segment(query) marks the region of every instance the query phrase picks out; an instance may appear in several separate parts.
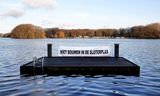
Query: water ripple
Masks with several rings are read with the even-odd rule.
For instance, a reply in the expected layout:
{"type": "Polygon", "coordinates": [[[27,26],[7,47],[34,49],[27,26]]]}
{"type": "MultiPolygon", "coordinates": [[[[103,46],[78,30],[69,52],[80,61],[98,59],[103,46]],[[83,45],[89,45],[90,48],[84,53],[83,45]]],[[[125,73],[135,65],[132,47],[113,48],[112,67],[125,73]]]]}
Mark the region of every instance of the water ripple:
{"type": "MultiPolygon", "coordinates": [[[[87,39],[47,39],[23,40],[11,39],[0,39],[0,55],[1,53],[0,60],[0,96],[40,96],[64,96],[62,95],[69,96],[159,96],[160,94],[160,65],[160,51],[160,43],[159,45],[160,40],[146,40],[140,39],[142,40],[122,39],[91,39],[93,40],[87,39]],[[141,77],[127,76],[117,76],[111,75],[107,77],[102,75],[90,76],[77,75],[67,76],[28,76],[30,77],[21,76],[19,70],[20,65],[32,60],[32,57],[36,56],[39,57],[46,55],[46,43],[53,43],[56,45],[75,45],[73,46],[79,45],[88,46],[88,44],[93,46],[98,44],[103,45],[118,43],[120,43],[120,55],[132,61],[137,64],[141,67],[141,77]]],[[[52,52],[55,53],[57,52],[52,52]]]]}

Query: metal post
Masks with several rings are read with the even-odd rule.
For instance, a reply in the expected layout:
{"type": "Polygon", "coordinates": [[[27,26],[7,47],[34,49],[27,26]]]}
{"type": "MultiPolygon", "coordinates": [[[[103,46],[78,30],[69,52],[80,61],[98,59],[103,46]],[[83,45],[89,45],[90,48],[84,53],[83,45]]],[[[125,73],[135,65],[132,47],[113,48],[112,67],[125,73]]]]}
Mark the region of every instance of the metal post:
{"type": "Polygon", "coordinates": [[[34,57],[33,60],[33,66],[34,76],[34,80],[36,77],[36,69],[37,57],[34,57]]]}
{"type": "Polygon", "coordinates": [[[42,76],[44,73],[44,58],[43,56],[41,60],[42,68],[42,76]]]}
{"type": "Polygon", "coordinates": [[[48,44],[47,47],[47,51],[48,57],[52,57],[52,44],[48,44]]]}
{"type": "Polygon", "coordinates": [[[115,58],[119,58],[119,44],[115,44],[114,47],[114,54],[115,58]]]}

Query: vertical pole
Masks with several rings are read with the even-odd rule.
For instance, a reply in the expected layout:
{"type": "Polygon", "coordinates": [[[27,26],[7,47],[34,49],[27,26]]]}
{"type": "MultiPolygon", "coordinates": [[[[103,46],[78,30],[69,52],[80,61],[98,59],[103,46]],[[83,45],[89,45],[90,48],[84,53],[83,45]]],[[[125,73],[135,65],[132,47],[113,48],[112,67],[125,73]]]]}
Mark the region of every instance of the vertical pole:
{"type": "Polygon", "coordinates": [[[114,54],[115,58],[119,58],[119,44],[115,44],[114,47],[114,54]]]}
{"type": "Polygon", "coordinates": [[[47,47],[47,53],[48,57],[52,57],[52,44],[48,44],[47,47]]]}

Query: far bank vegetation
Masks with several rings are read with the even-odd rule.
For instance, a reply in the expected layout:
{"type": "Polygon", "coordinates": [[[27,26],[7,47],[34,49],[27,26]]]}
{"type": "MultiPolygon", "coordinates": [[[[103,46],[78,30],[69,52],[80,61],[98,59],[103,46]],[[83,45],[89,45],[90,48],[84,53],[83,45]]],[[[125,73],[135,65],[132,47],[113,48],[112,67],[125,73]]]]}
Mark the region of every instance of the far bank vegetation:
{"type": "Polygon", "coordinates": [[[11,38],[28,39],[27,38],[31,39],[36,38],[45,38],[45,33],[43,29],[41,27],[32,25],[33,24],[22,24],[17,26],[12,30],[12,31],[10,35],[11,38]]]}
{"type": "Polygon", "coordinates": [[[117,38],[115,37],[131,38],[154,39],[160,39],[160,23],[153,23],[145,26],[134,26],[129,28],[111,29],[68,29],[50,28],[41,28],[41,27],[30,24],[21,24],[17,26],[13,29],[11,33],[4,34],[0,34],[0,36],[7,37],[25,39],[30,38],[28,39],[39,38],[87,38],[97,37],[117,38]]]}

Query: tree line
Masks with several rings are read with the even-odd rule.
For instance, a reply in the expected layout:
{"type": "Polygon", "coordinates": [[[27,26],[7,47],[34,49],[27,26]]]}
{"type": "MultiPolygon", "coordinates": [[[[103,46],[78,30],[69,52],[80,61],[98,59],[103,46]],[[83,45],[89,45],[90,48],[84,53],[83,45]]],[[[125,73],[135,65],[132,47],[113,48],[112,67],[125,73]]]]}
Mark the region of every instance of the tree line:
{"type": "MultiPolygon", "coordinates": [[[[11,33],[3,34],[3,38],[4,37],[19,38],[78,38],[84,38],[101,37],[114,38],[118,37],[131,38],[138,38],[155,39],[159,39],[160,37],[160,23],[154,23],[144,26],[134,26],[129,28],[111,29],[68,29],[50,28],[41,28],[41,27],[30,24],[21,24],[17,26],[13,29],[11,33]]],[[[2,35],[2,34],[0,34],[1,37],[2,35]]]]}
{"type": "Polygon", "coordinates": [[[95,30],[91,29],[65,29],[53,28],[49,28],[45,29],[46,37],[49,38],[55,38],[55,36],[57,33],[58,32],[62,32],[63,36],[61,37],[66,38],[74,38],[78,37],[83,38],[102,37],[114,38],[117,37],[132,38],[153,39],[159,39],[160,37],[160,23],[151,23],[153,24],[149,24],[145,26],[135,26],[128,28],[112,29],[93,29],[95,30]]]}
{"type": "Polygon", "coordinates": [[[12,30],[12,31],[10,35],[11,38],[28,39],[27,38],[31,39],[38,38],[45,38],[45,33],[43,29],[42,27],[41,29],[41,27],[30,24],[22,24],[17,26],[12,30]]]}

